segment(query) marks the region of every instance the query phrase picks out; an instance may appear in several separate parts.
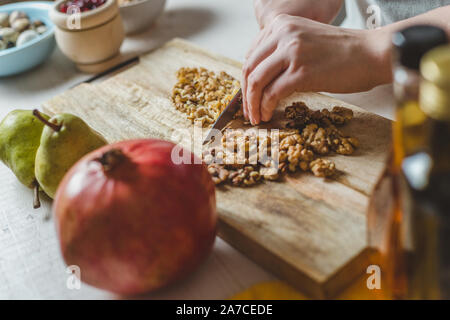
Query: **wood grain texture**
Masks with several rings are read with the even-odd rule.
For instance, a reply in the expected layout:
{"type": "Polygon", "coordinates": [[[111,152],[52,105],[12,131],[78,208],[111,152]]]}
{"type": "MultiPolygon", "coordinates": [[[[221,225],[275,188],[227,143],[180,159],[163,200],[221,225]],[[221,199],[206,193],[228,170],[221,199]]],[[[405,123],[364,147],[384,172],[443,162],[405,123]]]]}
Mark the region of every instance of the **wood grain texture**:
{"type": "MultiPolygon", "coordinates": [[[[220,236],[257,262],[313,297],[331,297],[367,268],[366,215],[369,195],[383,168],[390,140],[390,122],[359,108],[317,93],[295,94],[281,102],[272,122],[261,127],[281,127],[283,107],[294,101],[303,101],[313,109],[329,108],[338,105],[350,108],[355,112],[355,119],[342,130],[361,139],[361,146],[353,156],[334,155],[329,157],[335,162],[340,174],[336,180],[326,181],[305,173],[299,173],[285,178],[279,182],[268,182],[249,189],[223,187],[217,188],[217,204],[220,217],[220,236]]],[[[175,39],[159,49],[142,57],[139,64],[99,84],[82,84],[44,103],[44,110],[50,113],[70,112],[80,116],[112,142],[131,138],[153,137],[171,140],[195,151],[191,131],[181,131],[193,127],[181,112],[176,111],[170,100],[170,92],[176,80],[175,72],[181,67],[203,67],[217,72],[225,71],[236,78],[240,78],[241,63],[208,52],[182,40],[175,39]]],[[[238,121],[232,126],[244,126],[238,121]]]]}

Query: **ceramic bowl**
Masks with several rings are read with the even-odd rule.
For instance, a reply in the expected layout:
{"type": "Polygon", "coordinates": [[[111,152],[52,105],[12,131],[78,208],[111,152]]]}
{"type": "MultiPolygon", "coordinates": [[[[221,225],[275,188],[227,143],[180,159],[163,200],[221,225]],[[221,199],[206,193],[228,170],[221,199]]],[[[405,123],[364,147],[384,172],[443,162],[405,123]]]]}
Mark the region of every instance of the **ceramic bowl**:
{"type": "Polygon", "coordinates": [[[113,59],[119,54],[120,48],[125,36],[122,21],[116,0],[108,0],[101,6],[95,9],[75,15],[70,15],[60,12],[58,7],[67,0],[60,0],[55,3],[50,13],[50,17],[56,26],[55,33],[57,43],[62,52],[70,59],[76,63],[78,68],[82,70],[89,68],[89,66],[101,63],[113,59]]]}
{"type": "Polygon", "coordinates": [[[25,12],[29,17],[31,21],[40,20],[44,22],[47,27],[47,31],[38,37],[20,46],[0,51],[0,77],[10,76],[21,73],[33,68],[42,63],[49,57],[55,48],[54,29],[55,29],[53,24],[49,18],[48,13],[54,2],[46,1],[41,2],[22,2],[5,5],[0,6],[0,12],[5,12],[9,13],[16,10],[25,12]]]}
{"type": "Polygon", "coordinates": [[[166,4],[166,0],[135,0],[119,7],[120,11],[123,21],[126,34],[134,34],[145,30],[149,28],[162,13],[166,4]]]}

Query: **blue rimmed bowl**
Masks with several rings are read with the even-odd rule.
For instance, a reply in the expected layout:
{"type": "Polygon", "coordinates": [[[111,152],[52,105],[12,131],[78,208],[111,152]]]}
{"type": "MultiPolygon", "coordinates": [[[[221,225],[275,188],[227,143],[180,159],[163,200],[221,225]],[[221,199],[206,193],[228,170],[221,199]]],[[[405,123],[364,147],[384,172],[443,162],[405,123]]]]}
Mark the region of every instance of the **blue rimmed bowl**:
{"type": "Polygon", "coordinates": [[[5,12],[10,13],[16,10],[25,12],[29,17],[31,21],[40,20],[44,22],[47,28],[46,32],[34,39],[20,46],[7,49],[0,51],[0,77],[10,76],[21,73],[33,68],[42,63],[51,55],[55,47],[54,31],[55,27],[49,18],[49,12],[54,2],[46,1],[41,2],[22,2],[5,5],[0,6],[0,12],[5,12]]]}

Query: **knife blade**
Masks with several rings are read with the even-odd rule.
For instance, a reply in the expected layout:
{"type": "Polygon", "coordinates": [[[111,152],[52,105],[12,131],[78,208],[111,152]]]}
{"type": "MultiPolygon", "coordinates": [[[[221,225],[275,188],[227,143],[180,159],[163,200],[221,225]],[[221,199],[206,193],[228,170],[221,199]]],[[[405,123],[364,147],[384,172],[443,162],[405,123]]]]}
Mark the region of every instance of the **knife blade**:
{"type": "Polygon", "coordinates": [[[141,60],[139,56],[134,56],[136,57],[131,58],[116,65],[98,74],[96,74],[87,79],[80,82],[72,86],[71,88],[73,88],[81,84],[86,83],[92,83],[100,79],[110,75],[116,72],[123,71],[122,69],[128,68],[137,63],[141,60]]]}
{"type": "Polygon", "coordinates": [[[203,146],[207,144],[212,140],[214,136],[215,130],[223,130],[230,121],[233,120],[236,113],[242,106],[242,92],[240,88],[239,90],[224,110],[214,124],[210,130],[206,138],[203,142],[203,146]]]}

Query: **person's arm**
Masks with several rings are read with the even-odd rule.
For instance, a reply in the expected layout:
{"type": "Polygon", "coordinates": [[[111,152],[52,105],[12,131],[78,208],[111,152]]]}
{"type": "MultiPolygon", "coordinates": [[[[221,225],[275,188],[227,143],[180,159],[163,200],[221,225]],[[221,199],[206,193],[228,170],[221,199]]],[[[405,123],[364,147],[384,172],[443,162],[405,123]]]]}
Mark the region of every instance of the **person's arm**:
{"type": "Polygon", "coordinates": [[[450,35],[450,6],[445,6],[415,17],[373,30],[355,30],[336,27],[303,18],[280,14],[260,32],[254,48],[249,54],[244,66],[242,83],[244,116],[254,124],[270,120],[278,101],[297,91],[302,92],[315,92],[348,93],[366,91],[377,86],[392,82],[391,63],[391,38],[394,31],[416,24],[429,24],[441,27],[450,35]]]}
{"type": "Polygon", "coordinates": [[[421,15],[397,22],[372,31],[373,35],[371,38],[373,39],[372,50],[377,53],[378,65],[384,67],[379,71],[384,75],[380,75],[380,84],[392,82],[392,71],[391,40],[394,33],[400,30],[416,25],[430,25],[442,28],[446,32],[450,41],[450,5],[435,9],[421,15]]]}
{"type": "Polygon", "coordinates": [[[254,0],[254,5],[256,17],[261,29],[262,29],[280,14],[285,14],[302,17],[324,23],[331,23],[336,17],[345,0],[264,0],[254,0]]]}

